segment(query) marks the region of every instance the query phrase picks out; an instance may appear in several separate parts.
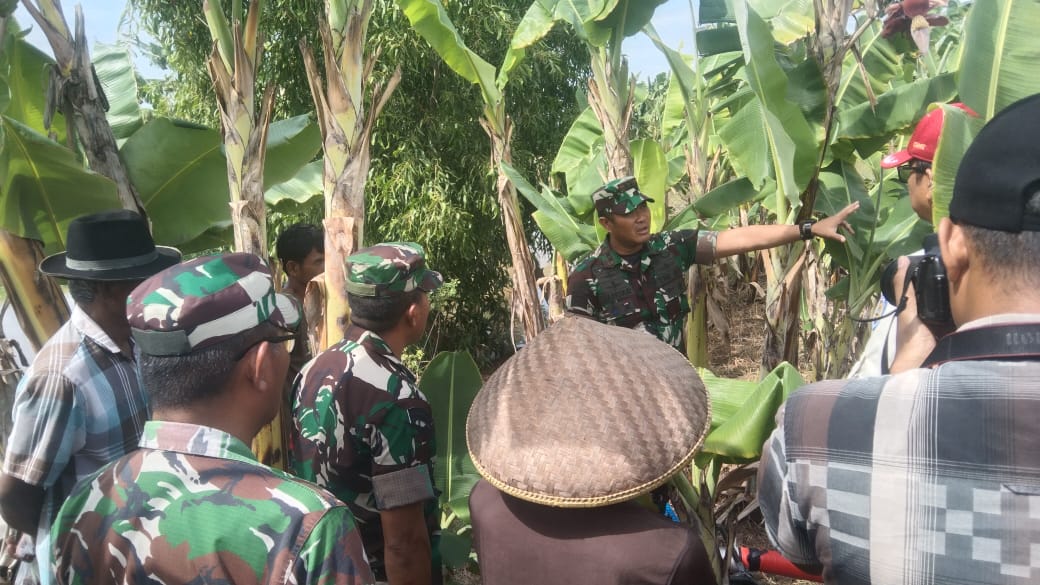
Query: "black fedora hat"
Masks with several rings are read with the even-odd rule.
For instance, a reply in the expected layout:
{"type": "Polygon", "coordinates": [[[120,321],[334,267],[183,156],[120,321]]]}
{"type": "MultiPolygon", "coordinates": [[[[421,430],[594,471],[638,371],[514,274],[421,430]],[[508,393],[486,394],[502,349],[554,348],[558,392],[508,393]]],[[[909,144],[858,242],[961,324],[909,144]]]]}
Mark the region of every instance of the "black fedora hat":
{"type": "Polygon", "coordinates": [[[49,256],[40,263],[39,269],[42,273],[60,278],[105,281],[118,281],[143,279],[180,262],[181,254],[175,248],[156,246],[143,217],[130,210],[113,210],[78,217],[69,224],[66,240],[66,251],[49,256]]]}

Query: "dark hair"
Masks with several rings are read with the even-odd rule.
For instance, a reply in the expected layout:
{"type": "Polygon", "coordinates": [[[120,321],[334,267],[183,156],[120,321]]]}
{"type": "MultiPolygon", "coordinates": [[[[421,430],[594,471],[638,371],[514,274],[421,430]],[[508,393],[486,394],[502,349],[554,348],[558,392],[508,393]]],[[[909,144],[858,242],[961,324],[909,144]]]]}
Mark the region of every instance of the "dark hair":
{"type": "Polygon", "coordinates": [[[139,348],[135,350],[142,385],[149,398],[152,408],[172,408],[183,407],[218,396],[224,392],[235,365],[252,346],[262,341],[286,333],[281,329],[268,321],[256,327],[214,345],[182,356],[154,356],[140,352],[139,348]]]}
{"type": "Polygon", "coordinates": [[[286,228],[279,236],[276,243],[276,252],[279,260],[283,267],[289,261],[303,262],[308,255],[313,250],[324,253],[324,234],[323,229],[313,224],[303,223],[297,223],[286,228]]]}
{"type": "Polygon", "coordinates": [[[100,288],[101,283],[98,281],[78,279],[70,279],[68,282],[68,292],[72,299],[76,304],[81,306],[88,305],[94,302],[100,292],[100,288]]]}
{"type": "Polygon", "coordinates": [[[411,291],[387,297],[364,297],[348,293],[347,298],[350,309],[350,319],[353,323],[378,334],[389,330],[398,324],[410,306],[419,302],[422,294],[427,294],[419,288],[411,291]]]}
{"type": "MultiPolygon", "coordinates": [[[[1024,285],[1034,289],[1040,286],[1040,232],[1024,230],[1018,233],[992,230],[961,223],[970,244],[973,255],[980,260],[986,273],[999,280],[1009,284],[1013,289],[1017,285],[1024,285]]],[[[1040,216],[1040,189],[1030,197],[1025,206],[1025,215],[1040,216]]]]}

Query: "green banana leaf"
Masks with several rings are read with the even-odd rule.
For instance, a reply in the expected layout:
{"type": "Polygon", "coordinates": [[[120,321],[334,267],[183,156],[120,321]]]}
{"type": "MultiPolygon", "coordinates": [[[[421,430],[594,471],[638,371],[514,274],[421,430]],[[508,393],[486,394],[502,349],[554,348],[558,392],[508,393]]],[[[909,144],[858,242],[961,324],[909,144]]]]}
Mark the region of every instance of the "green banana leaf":
{"type": "MultiPolygon", "coordinates": [[[[4,114],[38,133],[48,136],[48,130],[43,125],[46,89],[49,81],[48,68],[54,65],[54,60],[25,40],[24,34],[12,16],[8,21],[7,33],[0,51],[0,74],[4,75],[10,98],[6,107],[2,110],[4,114]]],[[[49,131],[54,133],[56,142],[64,144],[66,138],[66,122],[62,114],[56,112],[49,131]]]]}
{"type": "Polygon", "coordinates": [[[709,393],[712,410],[711,429],[697,458],[702,463],[710,458],[733,463],[754,461],[760,457],[763,444],[775,427],[775,418],[777,411],[792,391],[804,384],[804,380],[791,364],[783,362],[758,382],[719,378],[706,369],[699,369],[700,375],[709,393]]]}
{"type": "Polygon", "coordinates": [[[981,118],[973,117],[956,107],[943,105],[944,113],[943,126],[933,162],[933,224],[937,226],[940,219],[948,216],[950,202],[952,198],[956,172],[965,153],[984,123],[981,118]]]}
{"type": "Polygon", "coordinates": [[[591,212],[593,207],[591,196],[605,182],[606,172],[605,141],[600,124],[592,108],[586,108],[574,121],[564,138],[551,167],[551,173],[563,173],[567,185],[568,201],[578,216],[582,217],[591,212]]]}
{"type": "Polygon", "coordinates": [[[64,249],[64,238],[69,222],[77,216],[106,209],[117,209],[121,207],[115,184],[106,177],[87,171],[73,152],[13,118],[5,115],[0,117],[3,139],[0,147],[0,228],[25,238],[41,240],[48,255],[64,249]]]}
{"type": "Polygon", "coordinates": [[[99,43],[94,46],[93,59],[96,73],[100,81],[109,104],[107,117],[116,140],[126,139],[143,125],[144,120],[138,101],[139,89],[131,55],[127,46],[109,45],[99,43]]]}
{"type": "Polygon", "coordinates": [[[819,147],[815,134],[797,105],[788,100],[788,80],[775,55],[775,42],[768,25],[755,10],[738,0],[732,7],[741,36],[747,81],[755,93],[759,107],[752,109],[750,104],[736,113],[721,135],[735,161],[739,160],[756,187],[760,187],[768,175],[776,179],[778,197],[785,197],[792,203],[796,202],[812,176],[818,159],[819,147]],[[753,133],[758,136],[750,141],[741,139],[735,132],[733,125],[744,132],[753,133]],[[747,152],[742,149],[756,146],[760,149],[747,152]],[[760,144],[766,144],[769,148],[761,149],[760,144]],[[737,126],[738,116],[742,123],[737,126]]]}
{"type": "Polygon", "coordinates": [[[721,27],[699,30],[696,34],[696,44],[698,53],[702,56],[708,56],[737,51],[741,51],[739,32],[735,26],[719,26],[721,27]]]}
{"type": "Polygon", "coordinates": [[[503,162],[502,170],[520,194],[535,206],[536,210],[533,216],[540,229],[556,250],[569,261],[573,261],[588,253],[598,245],[599,240],[593,226],[579,221],[573,210],[568,207],[566,199],[556,197],[548,188],[540,192],[533,186],[514,168],[503,162]]]}
{"type": "Polygon", "coordinates": [[[957,95],[956,80],[954,74],[943,74],[935,77],[920,79],[891,89],[878,97],[876,107],[867,102],[839,111],[836,139],[875,139],[881,136],[889,136],[893,133],[912,128],[928,110],[928,106],[935,102],[948,102],[957,95]]]}
{"type": "Polygon", "coordinates": [[[479,476],[469,455],[466,442],[466,419],[471,405],[482,385],[480,372],[472,358],[466,351],[456,352],[442,352],[436,355],[425,371],[418,385],[429,401],[433,411],[437,448],[437,460],[434,472],[436,486],[441,490],[440,501],[443,507],[453,503],[452,509],[464,523],[468,523],[468,508],[459,503],[467,498],[479,476]]]}
{"type": "MultiPolygon", "coordinates": [[[[221,138],[219,131],[158,117],[150,121],[125,142],[120,152],[128,173],[153,221],[154,236],[157,242],[174,246],[190,242],[212,228],[226,225],[230,220],[228,185],[221,138]]],[[[310,116],[304,115],[272,123],[269,132],[264,176],[266,186],[282,183],[294,177],[304,165],[311,161],[320,147],[319,131],[310,116]]]]}
{"type": "Polygon", "coordinates": [[[696,229],[700,224],[700,218],[716,217],[747,203],[760,200],[771,195],[775,190],[775,184],[768,180],[762,189],[755,189],[751,182],[745,178],[740,178],[721,185],[702,196],[669,220],[664,227],[665,230],[684,229],[696,229]]]}
{"type": "MultiPolygon", "coordinates": [[[[451,69],[469,82],[478,85],[486,105],[494,105],[500,103],[502,99],[501,91],[496,82],[496,71],[494,67],[466,46],[440,1],[436,0],[395,0],[408,19],[412,28],[424,38],[451,69]]],[[[505,79],[509,78],[506,72],[505,79]]]]}
{"type": "Polygon", "coordinates": [[[656,141],[643,139],[631,141],[630,145],[634,166],[634,172],[638,182],[640,191],[644,193],[655,201],[647,203],[651,213],[651,233],[657,232],[664,223],[667,208],[666,201],[666,191],[671,186],[667,184],[669,172],[665,154],[660,144],[656,141]]]}
{"type": "Polygon", "coordinates": [[[551,31],[555,23],[552,16],[552,12],[539,2],[535,1],[531,5],[514,32],[508,49],[497,77],[496,84],[499,89],[506,87],[512,70],[526,57],[526,48],[531,46],[540,40],[551,31]]]}
{"type": "Polygon", "coordinates": [[[622,34],[626,37],[632,36],[638,33],[650,22],[657,7],[667,2],[669,0],[613,0],[616,4],[610,11],[593,21],[592,26],[604,29],[612,35],[616,28],[623,25],[622,34]]]}
{"type": "Polygon", "coordinates": [[[958,82],[958,88],[961,99],[985,120],[989,120],[998,112],[1018,100],[1040,92],[1040,77],[1037,73],[1037,65],[1040,61],[1040,38],[1035,27],[1040,20],[1040,3],[1035,0],[1005,0],[1001,2],[975,3],[968,15],[962,39],[963,50],[958,82]]]}
{"type": "Polygon", "coordinates": [[[303,166],[296,175],[289,180],[272,186],[265,191],[265,201],[271,211],[282,213],[293,213],[316,202],[323,199],[324,161],[320,159],[311,162],[303,166]]]}

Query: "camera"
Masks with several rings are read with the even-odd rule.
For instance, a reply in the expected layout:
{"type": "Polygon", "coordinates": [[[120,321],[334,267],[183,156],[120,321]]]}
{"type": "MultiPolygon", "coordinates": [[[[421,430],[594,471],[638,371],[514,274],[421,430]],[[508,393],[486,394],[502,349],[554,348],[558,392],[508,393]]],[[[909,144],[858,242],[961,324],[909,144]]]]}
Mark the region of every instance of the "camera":
{"type": "MultiPolygon", "coordinates": [[[[924,254],[909,256],[910,263],[906,270],[905,282],[913,283],[919,320],[935,333],[943,334],[953,330],[954,326],[949,300],[948,279],[939,248],[937,235],[931,234],[924,238],[924,254]]],[[[897,261],[893,260],[883,270],[881,278],[881,292],[887,302],[898,307],[904,291],[894,291],[894,278],[898,269],[897,261]]]]}

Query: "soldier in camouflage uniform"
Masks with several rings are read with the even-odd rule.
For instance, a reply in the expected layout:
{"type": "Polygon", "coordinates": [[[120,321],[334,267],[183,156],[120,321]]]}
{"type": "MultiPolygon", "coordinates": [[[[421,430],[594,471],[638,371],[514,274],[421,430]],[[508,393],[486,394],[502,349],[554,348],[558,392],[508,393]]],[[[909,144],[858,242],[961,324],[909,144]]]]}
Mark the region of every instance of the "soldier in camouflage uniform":
{"type": "Polygon", "coordinates": [[[654,201],[640,192],[634,176],[609,181],[592,195],[601,224],[608,233],[607,238],[595,251],[578,262],[568,280],[568,311],[608,324],[645,330],[681,351],[685,351],[685,321],[690,309],[687,291],[686,271],[694,264],[708,264],[716,259],[740,253],[782,245],[819,236],[843,242],[845,238],[836,231],[841,227],[852,230],[845,218],[858,208],[858,203],[851,204],[833,216],[816,222],[811,220],[798,225],[769,225],[749,226],[718,232],[703,230],[682,230],[650,234],[650,213],[646,203],[654,201]]]}
{"type": "Polygon", "coordinates": [[[141,379],[154,409],[153,420],[146,423],[138,450],[119,459],[77,486],[63,506],[53,527],[54,569],[58,583],[185,583],[194,582],[250,584],[317,583],[361,584],[374,582],[351,512],[330,494],[313,485],[259,463],[247,447],[255,434],[279,410],[294,326],[298,320],[298,307],[287,297],[275,293],[267,266],[253,254],[233,254],[198,258],[170,268],[143,282],[131,293],[126,310],[136,344],[141,379]]]}
{"type": "Polygon", "coordinates": [[[442,285],[441,274],[427,269],[423,248],[411,242],[378,244],[346,258],[347,292],[351,322],[342,341],[315,357],[304,369],[294,385],[291,467],[295,473],[328,489],[353,509],[376,578],[396,583],[439,583],[441,578],[436,552],[438,528],[433,472],[435,450],[433,420],[429,404],[416,385],[416,378],[400,360],[404,348],[422,338],[429,312],[428,293],[442,285]]]}

